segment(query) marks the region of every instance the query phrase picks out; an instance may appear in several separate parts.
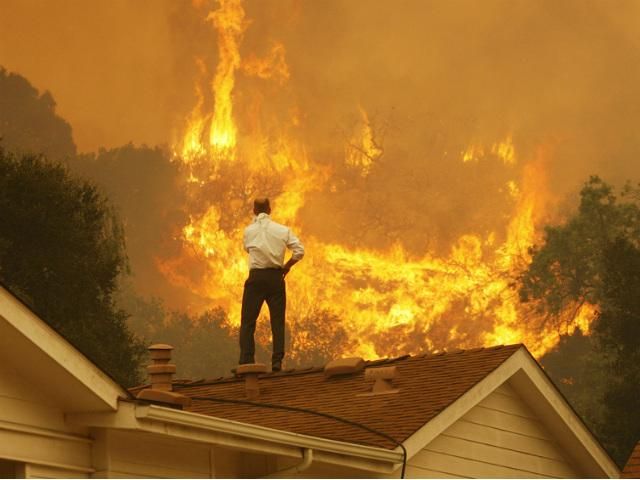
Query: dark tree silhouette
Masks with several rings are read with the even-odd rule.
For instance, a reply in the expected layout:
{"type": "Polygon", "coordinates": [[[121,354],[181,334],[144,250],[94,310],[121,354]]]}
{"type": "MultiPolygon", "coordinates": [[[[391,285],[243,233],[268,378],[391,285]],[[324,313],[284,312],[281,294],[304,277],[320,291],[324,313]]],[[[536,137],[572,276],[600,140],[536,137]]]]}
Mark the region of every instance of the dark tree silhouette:
{"type": "Polygon", "coordinates": [[[531,264],[522,277],[522,286],[520,293],[522,300],[540,299],[539,310],[553,317],[577,302],[588,302],[599,305],[602,300],[605,286],[603,282],[604,256],[608,248],[619,239],[625,239],[635,245],[640,245],[640,204],[637,190],[626,186],[618,199],[613,188],[594,175],[584,186],[580,193],[580,204],[577,213],[563,225],[545,227],[545,243],[532,249],[533,258],[531,264]]]}
{"type": "Polygon", "coordinates": [[[578,334],[564,339],[557,349],[544,357],[541,361],[551,376],[619,464],[623,463],[640,436],[640,416],[633,406],[640,396],[640,265],[640,197],[637,189],[626,186],[618,196],[613,188],[597,177],[592,177],[583,187],[578,211],[563,224],[546,228],[544,244],[534,249],[532,262],[522,277],[521,297],[523,301],[535,301],[539,309],[552,322],[557,320],[561,312],[573,305],[588,302],[597,306],[598,314],[593,323],[591,336],[587,337],[578,334]]]}
{"type": "Polygon", "coordinates": [[[68,161],[71,171],[96,183],[105,193],[118,209],[118,213],[124,224],[125,235],[127,240],[127,250],[136,289],[140,293],[147,295],[158,295],[160,291],[170,292],[174,291],[157,267],[156,258],[167,258],[177,254],[180,248],[179,239],[182,227],[189,221],[184,209],[184,192],[180,185],[179,167],[177,162],[171,162],[169,154],[160,148],[152,148],[144,146],[125,145],[121,147],[106,150],[102,148],[98,153],[80,155],[68,161]]]}
{"type": "MultiPolygon", "coordinates": [[[[231,370],[237,363],[239,353],[237,335],[232,335],[224,325],[225,313],[222,309],[214,309],[197,316],[177,311],[168,311],[159,299],[145,299],[130,292],[124,292],[121,302],[131,314],[130,323],[131,329],[151,343],[167,343],[174,347],[173,360],[177,368],[177,378],[186,379],[211,378],[231,374],[231,370]]],[[[261,355],[266,355],[261,346],[256,345],[261,355]]]]}
{"type": "Polygon", "coordinates": [[[72,131],[70,125],[55,113],[55,102],[51,94],[47,92],[41,94],[23,77],[14,73],[8,73],[4,68],[0,67],[0,134],[1,144],[5,149],[19,153],[28,153],[45,154],[48,158],[59,160],[76,154],[76,148],[72,138],[72,131]]]}
{"type": "Polygon", "coordinates": [[[17,156],[0,149],[0,279],[16,293],[44,319],[60,332],[80,350],[123,385],[134,385],[138,380],[138,366],[144,349],[126,327],[126,314],[114,306],[113,298],[119,275],[128,269],[122,228],[106,198],[102,196],[93,184],[71,177],[65,167],[34,155],[17,156]]]}
{"type": "Polygon", "coordinates": [[[599,429],[602,433],[606,445],[620,465],[624,464],[636,442],[640,439],[640,409],[636,408],[640,394],[640,249],[628,240],[620,238],[613,241],[604,253],[604,297],[601,304],[601,315],[594,328],[602,350],[607,360],[607,374],[604,395],[604,414],[599,429]]]}

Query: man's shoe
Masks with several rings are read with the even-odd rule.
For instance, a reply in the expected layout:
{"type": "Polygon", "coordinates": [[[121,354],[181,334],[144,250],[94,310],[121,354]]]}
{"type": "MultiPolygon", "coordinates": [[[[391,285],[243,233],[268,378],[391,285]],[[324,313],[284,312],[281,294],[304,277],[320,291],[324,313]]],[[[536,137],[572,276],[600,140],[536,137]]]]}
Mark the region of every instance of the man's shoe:
{"type": "Polygon", "coordinates": [[[272,367],[272,372],[280,372],[282,369],[282,367],[280,363],[278,364],[273,364],[272,367]]]}

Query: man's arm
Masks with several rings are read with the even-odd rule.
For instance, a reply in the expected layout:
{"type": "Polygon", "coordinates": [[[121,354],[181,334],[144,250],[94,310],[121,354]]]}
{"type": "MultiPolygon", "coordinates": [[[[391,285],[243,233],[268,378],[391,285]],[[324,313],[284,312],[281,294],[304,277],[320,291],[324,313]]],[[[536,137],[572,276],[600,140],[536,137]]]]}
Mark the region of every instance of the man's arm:
{"type": "Polygon", "coordinates": [[[294,265],[302,259],[305,253],[304,247],[300,241],[293,233],[290,229],[288,233],[288,238],[286,244],[288,249],[292,250],[292,257],[287,261],[283,267],[284,272],[283,274],[285,277],[290,270],[293,265],[294,265]]]}
{"type": "Polygon", "coordinates": [[[248,228],[245,228],[243,235],[243,247],[245,251],[249,252],[248,245],[248,228]]]}

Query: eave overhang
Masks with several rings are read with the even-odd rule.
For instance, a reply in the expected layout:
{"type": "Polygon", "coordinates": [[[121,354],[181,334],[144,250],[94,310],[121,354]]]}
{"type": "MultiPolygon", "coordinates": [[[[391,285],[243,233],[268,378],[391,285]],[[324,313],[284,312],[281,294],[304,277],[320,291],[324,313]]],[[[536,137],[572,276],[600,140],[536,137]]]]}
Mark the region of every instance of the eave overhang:
{"type": "Polygon", "coordinates": [[[0,285],[0,357],[20,376],[28,380],[65,411],[76,411],[117,410],[119,398],[129,398],[128,392],[114,381],[74,347],[63,337],[8,291],[0,285]]]}
{"type": "Polygon", "coordinates": [[[380,473],[389,473],[395,471],[403,461],[403,455],[400,451],[343,442],[274,429],[150,404],[122,401],[117,412],[109,413],[89,413],[70,414],[66,416],[67,422],[87,427],[132,430],[163,435],[182,440],[193,441],[250,452],[277,455],[294,458],[302,458],[304,449],[313,449],[315,462],[338,465],[380,473]]]}

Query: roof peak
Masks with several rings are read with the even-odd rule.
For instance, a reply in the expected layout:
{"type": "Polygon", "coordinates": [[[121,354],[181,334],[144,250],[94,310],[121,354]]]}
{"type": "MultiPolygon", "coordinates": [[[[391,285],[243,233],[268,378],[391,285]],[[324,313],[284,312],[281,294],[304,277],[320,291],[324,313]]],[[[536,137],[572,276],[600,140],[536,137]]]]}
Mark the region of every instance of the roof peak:
{"type": "MultiPolygon", "coordinates": [[[[484,351],[495,350],[505,348],[524,347],[523,343],[518,344],[500,345],[485,347],[477,347],[466,349],[456,349],[417,353],[413,355],[409,354],[402,355],[395,357],[385,357],[376,359],[368,360],[363,359],[365,368],[382,365],[407,360],[422,358],[440,357],[446,355],[455,355],[465,353],[478,353],[484,351]]],[[[233,375],[214,377],[191,380],[187,379],[177,379],[172,383],[176,386],[193,386],[202,385],[202,386],[222,383],[243,381],[240,376],[233,375]]],[[[277,372],[268,372],[260,375],[260,378],[278,378],[324,372],[325,366],[329,363],[335,360],[331,360],[322,366],[312,366],[287,369],[277,372]]],[[[144,386],[133,387],[137,389],[144,386]]]]}

